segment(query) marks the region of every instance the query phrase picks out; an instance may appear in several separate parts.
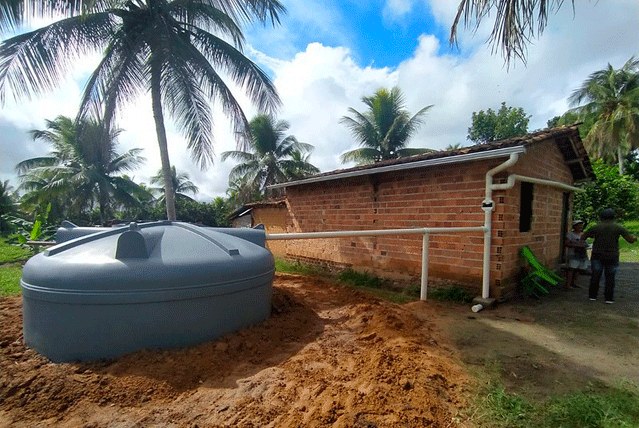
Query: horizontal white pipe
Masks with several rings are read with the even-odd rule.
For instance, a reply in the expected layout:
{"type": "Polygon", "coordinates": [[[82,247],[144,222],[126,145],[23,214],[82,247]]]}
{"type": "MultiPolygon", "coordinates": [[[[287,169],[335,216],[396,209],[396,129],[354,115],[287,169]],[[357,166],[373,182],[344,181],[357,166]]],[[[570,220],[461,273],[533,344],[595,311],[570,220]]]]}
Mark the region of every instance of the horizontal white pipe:
{"type": "Polygon", "coordinates": [[[466,162],[470,161],[483,160],[503,157],[508,156],[513,153],[525,153],[525,146],[516,146],[486,151],[470,153],[412,162],[391,165],[379,167],[374,167],[352,171],[336,172],[334,174],[312,177],[301,180],[267,186],[267,188],[272,189],[295,186],[299,185],[340,179],[368,175],[416,168],[433,166],[466,162]]]}
{"type": "Polygon", "coordinates": [[[584,189],[573,186],[560,182],[556,181],[537,178],[533,177],[523,176],[515,174],[508,175],[507,183],[501,184],[494,184],[491,186],[492,190],[505,190],[510,189],[515,185],[515,181],[519,181],[526,182],[548,186],[576,192],[584,192],[584,189]]]}
{"type": "Polygon", "coordinates": [[[330,238],[343,237],[370,236],[393,235],[426,234],[449,233],[474,232],[484,232],[485,228],[481,225],[476,227],[452,227],[430,228],[399,229],[366,230],[344,231],[312,232],[298,233],[267,234],[265,239],[270,240],[310,239],[330,238]]]}
{"type": "Polygon", "coordinates": [[[429,238],[430,234],[445,233],[480,232],[485,232],[485,227],[479,226],[477,227],[451,227],[429,228],[403,229],[366,230],[350,231],[315,232],[301,233],[267,234],[265,239],[270,240],[305,239],[345,237],[367,236],[390,235],[422,234],[422,256],[420,300],[427,300],[429,238]]]}

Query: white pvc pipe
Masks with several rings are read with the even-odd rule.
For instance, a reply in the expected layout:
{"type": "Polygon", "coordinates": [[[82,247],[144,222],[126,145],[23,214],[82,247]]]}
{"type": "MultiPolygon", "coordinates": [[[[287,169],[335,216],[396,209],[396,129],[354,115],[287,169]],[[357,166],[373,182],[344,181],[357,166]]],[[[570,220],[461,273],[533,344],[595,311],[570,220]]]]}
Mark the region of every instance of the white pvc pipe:
{"type": "Polygon", "coordinates": [[[339,237],[373,236],[390,235],[401,235],[433,233],[450,233],[473,232],[484,232],[484,226],[477,226],[475,227],[452,227],[430,228],[398,229],[366,230],[317,232],[266,234],[266,240],[310,239],[332,238],[339,237]]]}
{"type": "Polygon", "coordinates": [[[506,183],[502,184],[493,184],[491,187],[492,190],[506,190],[511,189],[514,185],[516,181],[526,182],[543,185],[551,187],[559,188],[565,190],[577,192],[584,192],[584,189],[573,186],[571,186],[561,182],[551,180],[541,179],[533,177],[523,176],[515,174],[510,174],[506,183]]]}
{"type": "Polygon", "coordinates": [[[428,276],[428,264],[429,242],[429,233],[423,233],[422,250],[422,256],[421,277],[420,296],[420,300],[424,301],[427,300],[428,276]]]}
{"type": "Polygon", "coordinates": [[[267,234],[266,239],[271,240],[306,239],[314,239],[344,237],[367,236],[396,235],[423,234],[422,247],[422,258],[420,292],[420,300],[427,300],[429,236],[432,233],[452,233],[475,232],[485,232],[485,227],[481,226],[476,227],[451,227],[429,228],[401,229],[368,230],[348,231],[315,232],[299,233],[267,234]]]}
{"type": "Polygon", "coordinates": [[[482,298],[487,299],[490,294],[490,259],[492,228],[492,212],[494,209],[494,201],[492,200],[493,180],[493,176],[513,165],[518,161],[519,153],[512,153],[507,161],[488,171],[486,175],[485,198],[482,207],[485,213],[484,224],[484,248],[483,261],[482,284],[482,298]]]}

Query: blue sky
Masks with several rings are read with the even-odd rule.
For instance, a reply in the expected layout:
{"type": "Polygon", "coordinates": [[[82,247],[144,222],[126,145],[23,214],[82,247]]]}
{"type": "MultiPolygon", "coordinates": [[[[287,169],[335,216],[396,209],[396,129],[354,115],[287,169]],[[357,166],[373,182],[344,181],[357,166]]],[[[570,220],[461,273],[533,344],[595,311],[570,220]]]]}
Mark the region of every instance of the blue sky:
{"type": "MultiPolygon", "coordinates": [[[[309,42],[319,41],[328,46],[347,46],[351,51],[354,61],[360,66],[394,67],[413,53],[418,44],[418,39],[421,34],[434,34],[443,41],[448,37],[449,27],[438,22],[433,15],[428,2],[394,2],[399,5],[393,8],[382,0],[373,0],[369,1],[353,0],[338,1],[329,0],[317,3],[317,9],[313,8],[313,1],[300,3],[300,7],[294,3],[289,4],[290,13],[284,18],[286,26],[296,31],[290,32],[291,54],[304,50],[309,42]],[[317,13],[299,13],[297,7],[309,10],[322,10],[317,13]]],[[[281,45],[260,44],[265,54],[276,56],[282,54],[281,45]]],[[[272,30],[254,26],[248,30],[249,37],[259,41],[260,35],[272,30]]],[[[444,43],[440,49],[445,52],[459,51],[444,43]]]]}
{"type": "MultiPolygon", "coordinates": [[[[245,27],[245,52],[271,76],[283,103],[277,117],[291,123],[290,132],[300,140],[316,146],[310,160],[323,171],[349,167],[339,162],[340,153],[357,148],[348,130],[338,122],[351,108],[365,110],[360,98],[373,94],[379,88],[397,86],[405,93],[407,110],[414,112],[427,105],[434,105],[410,145],[438,149],[457,143],[469,144],[466,137],[473,111],[498,108],[502,101],[510,106],[523,108],[530,116],[530,131],[545,127],[547,120],[569,109],[567,98],[589,74],[610,64],[618,68],[633,55],[638,56],[639,0],[628,0],[576,2],[574,14],[569,2],[555,15],[551,15],[546,32],[529,46],[527,66],[517,63],[507,70],[501,57],[484,44],[492,23],[488,18],[477,32],[461,29],[458,49],[448,46],[448,32],[457,8],[457,0],[282,0],[288,11],[277,28],[256,26],[245,27]]],[[[59,88],[35,100],[7,101],[0,109],[0,178],[17,186],[14,167],[19,161],[47,152],[49,148],[32,141],[26,131],[44,128],[45,121],[61,114],[75,116],[86,76],[100,58],[96,55],[79,61],[59,88]]],[[[201,171],[190,158],[183,138],[169,122],[168,129],[170,159],[178,170],[187,172],[200,188],[200,199],[207,200],[225,193],[232,160],[222,162],[218,157],[223,151],[235,149],[235,143],[227,120],[214,105],[216,163],[206,171],[201,171]]],[[[147,182],[157,172],[160,162],[148,95],[144,95],[121,112],[118,124],[124,131],[120,137],[120,152],[140,146],[148,162],[133,174],[136,181],[147,182]]],[[[249,118],[258,112],[238,89],[235,93],[249,118]]]]}

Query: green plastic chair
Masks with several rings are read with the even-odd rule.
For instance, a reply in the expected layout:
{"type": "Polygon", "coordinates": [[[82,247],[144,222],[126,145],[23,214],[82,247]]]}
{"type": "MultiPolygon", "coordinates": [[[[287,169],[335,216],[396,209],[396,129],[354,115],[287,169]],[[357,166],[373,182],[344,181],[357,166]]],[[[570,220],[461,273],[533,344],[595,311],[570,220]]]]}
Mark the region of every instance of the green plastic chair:
{"type": "Polygon", "coordinates": [[[523,278],[521,282],[526,293],[536,297],[540,297],[549,293],[548,286],[556,286],[564,281],[562,277],[546,267],[537,259],[532,251],[529,247],[525,246],[520,249],[520,254],[530,267],[530,270],[527,275],[523,278]]]}

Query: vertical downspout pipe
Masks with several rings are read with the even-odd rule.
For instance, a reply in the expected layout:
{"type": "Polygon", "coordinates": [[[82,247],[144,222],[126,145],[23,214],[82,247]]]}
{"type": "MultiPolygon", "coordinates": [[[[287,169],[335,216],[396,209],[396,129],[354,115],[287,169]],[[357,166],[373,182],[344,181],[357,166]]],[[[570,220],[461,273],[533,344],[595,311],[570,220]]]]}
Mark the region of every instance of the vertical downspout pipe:
{"type": "Polygon", "coordinates": [[[485,214],[484,225],[484,246],[483,265],[482,288],[482,298],[488,299],[490,294],[490,259],[492,228],[492,212],[494,209],[494,202],[492,199],[493,176],[498,173],[514,165],[519,160],[519,153],[511,153],[509,159],[503,163],[488,171],[486,175],[485,199],[482,203],[482,208],[485,214]]]}

